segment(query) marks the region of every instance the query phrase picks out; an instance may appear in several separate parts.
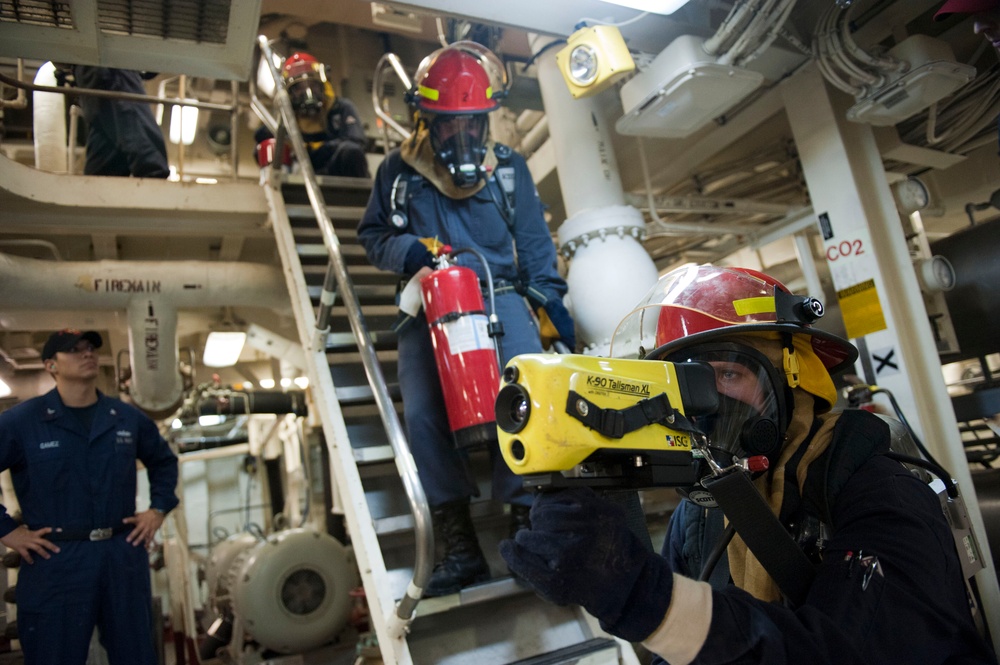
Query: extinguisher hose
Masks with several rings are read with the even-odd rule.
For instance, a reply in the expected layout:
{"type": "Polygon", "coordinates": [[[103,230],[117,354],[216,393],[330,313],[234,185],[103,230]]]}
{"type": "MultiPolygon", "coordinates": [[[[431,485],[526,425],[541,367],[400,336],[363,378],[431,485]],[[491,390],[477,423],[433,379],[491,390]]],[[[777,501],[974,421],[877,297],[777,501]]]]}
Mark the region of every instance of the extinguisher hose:
{"type": "Polygon", "coordinates": [[[454,250],[450,253],[452,257],[465,253],[470,253],[476,256],[482,265],[485,272],[488,289],[489,309],[490,307],[488,331],[489,335],[494,341],[495,350],[499,369],[503,369],[505,364],[503,360],[502,345],[501,339],[504,333],[503,326],[496,313],[495,293],[491,270],[485,257],[477,250],[473,248],[461,248],[454,250]]]}

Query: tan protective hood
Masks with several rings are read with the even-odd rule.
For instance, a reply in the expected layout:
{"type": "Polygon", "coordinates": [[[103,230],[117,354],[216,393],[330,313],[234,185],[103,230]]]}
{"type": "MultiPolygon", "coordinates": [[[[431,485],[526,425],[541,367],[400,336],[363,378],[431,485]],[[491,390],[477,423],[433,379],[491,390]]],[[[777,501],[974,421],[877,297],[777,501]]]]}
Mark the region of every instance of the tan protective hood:
{"type": "MultiPolygon", "coordinates": [[[[474,187],[462,188],[456,185],[446,167],[440,164],[435,158],[430,139],[430,132],[425,122],[421,122],[416,131],[400,144],[400,154],[403,161],[434,185],[441,193],[452,199],[460,200],[473,196],[485,186],[486,180],[480,180],[474,187]]],[[[492,140],[487,145],[487,152],[484,161],[488,174],[492,173],[497,164],[497,160],[494,154],[492,140]]]]}

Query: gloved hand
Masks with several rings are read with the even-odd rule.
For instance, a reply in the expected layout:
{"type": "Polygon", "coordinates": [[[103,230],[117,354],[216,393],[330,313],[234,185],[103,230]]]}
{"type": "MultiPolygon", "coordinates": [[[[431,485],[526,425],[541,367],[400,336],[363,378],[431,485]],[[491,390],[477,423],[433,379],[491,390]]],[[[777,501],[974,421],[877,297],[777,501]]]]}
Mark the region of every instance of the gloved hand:
{"type": "Polygon", "coordinates": [[[560,298],[552,297],[545,302],[544,306],[536,311],[539,319],[540,334],[542,338],[543,347],[548,347],[554,339],[558,339],[566,345],[571,352],[575,351],[575,325],[572,317],[560,298]]]}
{"type": "Polygon", "coordinates": [[[632,642],[640,642],[651,634],[663,620],[670,602],[673,582],[672,571],[667,561],[648,549],[627,527],[625,513],[620,507],[601,498],[588,488],[539,493],[530,512],[531,528],[519,531],[514,539],[500,542],[500,552],[511,571],[531,585],[541,597],[558,605],[579,604],[598,620],[604,630],[632,642]]]}
{"type": "Polygon", "coordinates": [[[404,259],[403,269],[405,274],[411,275],[415,274],[423,267],[435,268],[435,257],[422,242],[416,242],[411,245],[404,259]]]}

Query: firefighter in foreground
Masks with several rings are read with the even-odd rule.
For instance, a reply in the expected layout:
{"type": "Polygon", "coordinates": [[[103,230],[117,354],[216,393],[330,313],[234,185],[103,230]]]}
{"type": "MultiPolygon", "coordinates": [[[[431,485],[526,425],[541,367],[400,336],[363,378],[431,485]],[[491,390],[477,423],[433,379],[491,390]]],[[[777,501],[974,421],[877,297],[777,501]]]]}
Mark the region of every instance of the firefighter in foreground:
{"type": "MultiPolygon", "coordinates": [[[[19,523],[0,505],[0,541],[23,559],[16,589],[17,625],[26,665],[84,665],[96,626],[111,665],[153,665],[158,662],[153,639],[154,626],[148,549],[168,512],[177,506],[178,460],[151,420],[136,408],[101,393],[96,387],[99,376],[98,350],[103,340],[97,332],[66,329],[51,334],[40,357],[56,388],[0,414],[0,469],[9,469],[23,522],[19,523]],[[149,480],[149,509],[136,512],[137,460],[142,462],[149,480]]],[[[5,496],[8,506],[14,497],[5,496]]]]}
{"type": "MultiPolygon", "coordinates": [[[[485,258],[494,281],[497,314],[503,325],[502,349],[505,361],[516,354],[541,352],[539,329],[523,296],[539,309],[543,331],[574,347],[574,322],[561,301],[568,288],[556,269],[556,253],[530,173],[523,158],[509,148],[489,141],[489,113],[498,108],[506,86],[503,66],[493,53],[473,42],[458,42],[426,57],[416,75],[409,99],[419,115],[415,132],[384,160],[377,172],[369,204],[358,229],[358,237],[374,266],[407,277],[425,275],[436,265],[431,249],[441,242],[457,249],[475,249],[485,258]]],[[[399,378],[410,445],[445,552],[423,594],[432,597],[458,592],[463,586],[489,579],[490,573],[470,517],[470,498],[479,493],[467,467],[467,455],[455,448],[450,431],[427,323],[422,312],[399,331],[399,378]]],[[[526,526],[531,498],[501,459],[493,443],[493,498],[511,505],[511,530],[526,526]]],[[[457,263],[475,270],[485,285],[486,271],[474,255],[460,254],[457,263]]]]}
{"type": "MultiPolygon", "coordinates": [[[[370,178],[365,152],[367,141],[357,108],[351,100],[337,96],[327,78],[325,66],[308,53],[298,52],[288,57],[282,67],[282,78],[287,89],[300,131],[306,144],[314,171],[318,175],[370,178]]],[[[271,132],[263,125],[254,135],[260,151],[262,142],[273,140],[271,132]]]]}
{"type": "MultiPolygon", "coordinates": [[[[530,512],[531,528],[500,544],[509,567],[551,603],[582,605],[610,633],[641,644],[673,665],[688,663],[996,663],[995,658],[974,626],[955,542],[938,498],[924,480],[884,454],[890,448],[888,425],[865,411],[830,412],[837,395],[831,375],[851,365],[858,353],[848,342],[800,321],[776,317],[774,291],[787,289],[771,277],[749,270],[690,265],[663,276],[636,313],[639,355],[651,361],[703,361],[714,367],[721,405],[715,417],[698,419],[717,461],[724,467],[730,458],[765,453],[771,467],[754,481],[769,507],[814,563],[815,577],[797,608],[783,598],[774,580],[738,536],[727,547],[732,584],[720,590],[678,574],[627,528],[623,512],[585,487],[538,494],[530,512]],[[768,423],[777,427],[770,442],[748,435],[769,430],[768,423]]],[[[617,332],[611,354],[622,353],[617,332]]]]}

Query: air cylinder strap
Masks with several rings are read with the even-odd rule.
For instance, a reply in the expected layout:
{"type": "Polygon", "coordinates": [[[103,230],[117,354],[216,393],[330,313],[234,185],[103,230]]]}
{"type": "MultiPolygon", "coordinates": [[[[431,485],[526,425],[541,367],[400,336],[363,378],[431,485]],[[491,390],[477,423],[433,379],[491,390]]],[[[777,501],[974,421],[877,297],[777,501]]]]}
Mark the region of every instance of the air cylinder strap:
{"type": "Polygon", "coordinates": [[[771,510],[746,473],[735,471],[724,475],[703,480],[702,485],[709,491],[746,545],[776,583],[783,594],[792,606],[797,608],[804,603],[816,574],[816,569],[771,510]]]}

